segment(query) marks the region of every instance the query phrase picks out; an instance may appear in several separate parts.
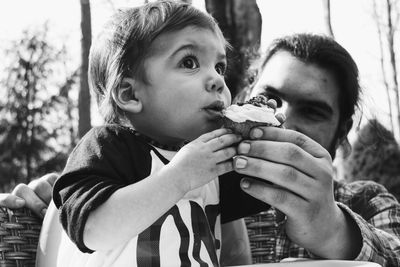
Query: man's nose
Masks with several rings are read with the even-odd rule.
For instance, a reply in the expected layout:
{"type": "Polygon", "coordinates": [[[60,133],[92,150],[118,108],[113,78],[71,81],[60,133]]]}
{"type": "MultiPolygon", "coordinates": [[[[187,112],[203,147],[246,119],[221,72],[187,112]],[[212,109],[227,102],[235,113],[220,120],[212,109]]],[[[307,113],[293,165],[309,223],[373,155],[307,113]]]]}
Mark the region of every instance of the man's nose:
{"type": "Polygon", "coordinates": [[[286,129],[295,130],[297,129],[295,128],[297,128],[295,123],[293,122],[292,118],[288,117],[290,118],[286,117],[286,119],[282,126],[286,129]]]}

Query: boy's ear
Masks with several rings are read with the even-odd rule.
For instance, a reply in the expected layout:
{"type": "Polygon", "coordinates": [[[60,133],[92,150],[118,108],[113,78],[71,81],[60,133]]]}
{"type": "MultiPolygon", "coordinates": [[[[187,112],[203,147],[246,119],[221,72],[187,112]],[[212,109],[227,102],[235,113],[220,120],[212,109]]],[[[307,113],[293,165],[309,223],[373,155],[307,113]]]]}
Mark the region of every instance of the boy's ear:
{"type": "Polygon", "coordinates": [[[123,78],[120,87],[112,91],[112,95],[113,99],[118,106],[118,107],[127,112],[134,113],[138,113],[142,110],[143,106],[142,103],[138,97],[137,99],[137,91],[138,89],[136,85],[137,85],[134,79],[130,78],[123,78]]]}

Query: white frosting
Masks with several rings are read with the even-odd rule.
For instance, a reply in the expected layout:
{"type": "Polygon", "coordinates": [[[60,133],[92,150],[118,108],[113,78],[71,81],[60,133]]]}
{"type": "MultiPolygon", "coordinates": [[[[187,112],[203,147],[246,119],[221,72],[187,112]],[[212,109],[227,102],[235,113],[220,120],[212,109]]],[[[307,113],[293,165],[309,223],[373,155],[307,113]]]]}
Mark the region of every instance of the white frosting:
{"type": "Polygon", "coordinates": [[[240,106],[234,104],[228,107],[225,111],[224,115],[231,120],[239,123],[244,122],[247,120],[252,121],[258,122],[269,123],[275,126],[279,126],[281,124],[275,117],[273,109],[267,106],[258,107],[251,104],[247,104],[240,106]]]}

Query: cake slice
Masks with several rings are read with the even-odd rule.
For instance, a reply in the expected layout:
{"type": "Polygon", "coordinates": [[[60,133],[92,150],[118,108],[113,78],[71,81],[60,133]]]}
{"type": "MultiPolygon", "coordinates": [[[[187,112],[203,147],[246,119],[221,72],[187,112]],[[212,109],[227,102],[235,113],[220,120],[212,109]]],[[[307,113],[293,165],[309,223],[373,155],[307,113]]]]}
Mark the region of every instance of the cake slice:
{"type": "Polygon", "coordinates": [[[234,133],[241,134],[244,139],[248,139],[250,131],[253,127],[262,126],[271,126],[280,127],[281,123],[276,119],[275,114],[275,110],[267,105],[267,99],[264,95],[259,95],[243,103],[234,104],[230,106],[224,110],[223,125],[226,128],[231,129],[234,133]]]}

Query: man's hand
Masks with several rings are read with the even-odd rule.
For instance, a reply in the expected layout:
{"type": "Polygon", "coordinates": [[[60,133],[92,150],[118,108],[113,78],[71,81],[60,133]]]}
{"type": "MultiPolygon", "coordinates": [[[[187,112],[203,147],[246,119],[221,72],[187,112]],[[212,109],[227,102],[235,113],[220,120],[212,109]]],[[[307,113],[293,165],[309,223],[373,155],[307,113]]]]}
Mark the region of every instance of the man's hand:
{"type": "Polygon", "coordinates": [[[58,176],[57,174],[51,173],[44,176],[38,179],[31,181],[28,185],[24,184],[20,184],[15,187],[11,194],[4,193],[0,195],[0,206],[16,209],[17,208],[27,207],[40,217],[43,218],[46,212],[48,206],[51,200],[52,194],[52,188],[54,183],[58,176]]]}
{"type": "Polygon", "coordinates": [[[258,129],[253,129],[251,133],[253,140],[245,141],[239,144],[238,149],[239,156],[235,158],[234,166],[236,171],[242,174],[257,177],[270,183],[263,182],[248,178],[244,179],[241,184],[244,191],[256,198],[275,207],[287,215],[286,228],[286,233],[292,241],[321,257],[335,259],[354,259],[361,248],[361,234],[355,223],[336,205],[334,197],[332,160],[327,150],[313,140],[298,132],[272,127],[265,127],[258,129]]]}

